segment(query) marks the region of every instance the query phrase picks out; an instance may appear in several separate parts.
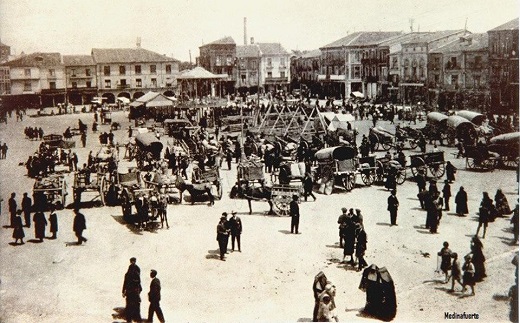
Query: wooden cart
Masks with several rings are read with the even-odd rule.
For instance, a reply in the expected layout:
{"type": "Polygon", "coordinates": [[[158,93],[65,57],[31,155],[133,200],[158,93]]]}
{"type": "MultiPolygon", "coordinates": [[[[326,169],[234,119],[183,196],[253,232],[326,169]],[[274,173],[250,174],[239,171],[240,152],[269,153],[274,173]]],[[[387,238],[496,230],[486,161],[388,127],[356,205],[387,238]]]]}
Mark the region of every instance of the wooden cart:
{"type": "Polygon", "coordinates": [[[445,172],[445,163],[444,154],[443,150],[438,152],[433,152],[411,155],[410,158],[410,168],[414,176],[420,173],[426,175],[427,170],[429,170],[433,177],[438,178],[442,177],[445,172]]]}
{"type": "Polygon", "coordinates": [[[67,184],[65,179],[63,175],[52,175],[47,177],[41,178],[36,180],[33,186],[33,195],[35,203],[39,198],[38,196],[41,194],[45,195],[45,199],[48,203],[43,207],[46,207],[51,204],[57,205],[60,204],[62,208],[65,207],[67,192],[67,184]]]}

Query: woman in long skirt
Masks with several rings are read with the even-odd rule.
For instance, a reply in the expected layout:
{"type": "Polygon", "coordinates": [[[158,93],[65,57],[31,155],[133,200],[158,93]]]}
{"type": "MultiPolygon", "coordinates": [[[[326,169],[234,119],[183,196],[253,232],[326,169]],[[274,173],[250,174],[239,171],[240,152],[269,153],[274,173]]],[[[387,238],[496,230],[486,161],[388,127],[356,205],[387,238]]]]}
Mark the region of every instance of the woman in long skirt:
{"type": "Polygon", "coordinates": [[[17,244],[19,239],[21,242],[21,244],[24,244],[23,238],[25,237],[21,216],[20,215],[22,211],[18,210],[16,216],[14,220],[14,228],[12,237],[15,239],[15,244],[17,244]]]}
{"type": "Polygon", "coordinates": [[[498,189],[494,198],[497,211],[497,216],[501,217],[506,215],[510,215],[512,212],[510,208],[506,197],[503,193],[501,189],[498,189]]]}
{"type": "Polygon", "coordinates": [[[483,244],[477,236],[473,236],[471,244],[472,262],[474,266],[474,271],[475,273],[474,278],[475,282],[479,282],[483,280],[487,276],[484,262],[485,264],[486,259],[483,253],[483,244]]]}
{"type": "Polygon", "coordinates": [[[462,216],[469,213],[468,209],[467,200],[467,194],[463,187],[460,187],[460,189],[455,198],[456,208],[456,214],[460,216],[462,216]]]}
{"type": "Polygon", "coordinates": [[[470,255],[466,255],[465,258],[465,262],[463,265],[462,269],[464,273],[463,276],[463,289],[462,291],[463,293],[467,290],[466,286],[470,286],[472,291],[471,295],[475,295],[475,288],[474,290],[475,282],[474,278],[475,272],[475,268],[472,262],[472,258],[470,255]]]}

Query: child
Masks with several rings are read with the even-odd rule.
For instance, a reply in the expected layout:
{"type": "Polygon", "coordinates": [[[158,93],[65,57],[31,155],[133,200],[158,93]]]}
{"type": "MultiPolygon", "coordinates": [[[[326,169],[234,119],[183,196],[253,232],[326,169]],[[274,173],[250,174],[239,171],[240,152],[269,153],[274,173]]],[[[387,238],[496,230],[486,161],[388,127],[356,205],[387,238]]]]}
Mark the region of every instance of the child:
{"type": "Polygon", "coordinates": [[[456,253],[452,253],[451,257],[453,258],[453,261],[451,265],[451,270],[452,286],[450,290],[450,292],[454,292],[454,286],[456,281],[462,286],[464,286],[460,279],[461,279],[461,271],[460,264],[458,260],[458,254],[456,253]]]}
{"type": "Polygon", "coordinates": [[[317,319],[320,322],[338,322],[339,320],[335,310],[336,307],[333,298],[335,295],[335,288],[329,284],[327,284],[325,289],[320,295],[320,302],[317,319]]]}
{"type": "Polygon", "coordinates": [[[438,252],[438,256],[442,257],[441,258],[441,263],[440,268],[445,275],[445,279],[444,283],[448,283],[450,276],[449,278],[448,272],[451,268],[451,259],[452,251],[447,247],[449,247],[449,243],[445,241],[443,244],[443,248],[438,252]]]}
{"type": "Polygon", "coordinates": [[[467,290],[466,286],[470,286],[472,291],[471,295],[474,296],[475,292],[474,288],[475,282],[474,278],[475,270],[473,263],[471,261],[472,258],[469,254],[465,256],[465,262],[462,268],[464,272],[463,277],[463,287],[462,291],[463,293],[467,290]]]}

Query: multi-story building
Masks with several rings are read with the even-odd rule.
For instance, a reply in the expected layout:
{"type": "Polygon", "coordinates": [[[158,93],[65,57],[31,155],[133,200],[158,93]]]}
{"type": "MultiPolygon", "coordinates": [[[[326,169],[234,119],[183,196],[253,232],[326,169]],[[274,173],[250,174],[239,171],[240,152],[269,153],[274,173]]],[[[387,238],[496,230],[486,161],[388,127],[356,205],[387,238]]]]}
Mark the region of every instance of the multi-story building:
{"type": "Polygon", "coordinates": [[[11,50],[10,46],[4,44],[0,42],[0,63],[6,62],[9,58],[11,54],[11,50]]]}
{"type": "Polygon", "coordinates": [[[448,30],[423,34],[401,43],[401,52],[393,55],[390,65],[393,66],[396,56],[400,65],[399,86],[400,98],[406,103],[426,100],[427,96],[428,64],[428,56],[429,52],[439,47],[458,39],[463,36],[469,33],[465,30],[448,30]]]}
{"type": "Polygon", "coordinates": [[[491,107],[495,113],[505,113],[518,112],[519,104],[519,63],[518,56],[519,48],[518,44],[519,36],[519,18],[516,18],[487,32],[489,37],[489,50],[490,82],[491,107]]]}
{"type": "Polygon", "coordinates": [[[238,75],[237,84],[238,91],[242,93],[248,92],[255,93],[258,91],[260,82],[260,74],[259,72],[260,68],[261,54],[258,46],[254,44],[250,45],[240,45],[236,47],[236,52],[237,62],[236,66],[238,75]]]}
{"type": "Polygon", "coordinates": [[[294,84],[303,85],[309,89],[312,94],[321,93],[320,88],[318,80],[318,76],[320,72],[320,63],[321,51],[318,49],[310,51],[305,51],[294,57],[291,61],[291,76],[294,84]]]}
{"type": "Polygon", "coordinates": [[[117,97],[125,97],[129,99],[136,99],[148,91],[153,91],[160,92],[167,96],[174,95],[177,83],[176,77],[179,72],[179,61],[175,59],[139,47],[130,48],[92,49],[92,55],[96,68],[95,72],[96,76],[98,92],[101,96],[106,98],[106,103],[114,103],[117,97]]]}
{"type": "Polygon", "coordinates": [[[397,36],[402,32],[355,32],[325,46],[320,48],[321,52],[321,72],[317,79],[323,84],[323,94],[329,96],[342,97],[340,96],[349,97],[351,93],[356,91],[364,93],[367,97],[374,97],[380,93],[382,89],[378,89],[378,81],[387,57],[378,52],[378,45],[384,41],[397,36]]]}
{"type": "Polygon", "coordinates": [[[75,105],[89,103],[97,94],[96,67],[93,58],[89,55],[63,55],[63,60],[65,67],[67,97],[67,101],[75,105]]]}
{"type": "Polygon", "coordinates": [[[54,106],[58,103],[63,103],[66,101],[65,78],[65,69],[60,53],[32,53],[4,63],[3,66],[9,68],[10,84],[10,94],[2,97],[4,103],[22,106],[34,107],[43,106],[54,106]]]}
{"type": "Polygon", "coordinates": [[[235,67],[236,49],[237,47],[235,42],[232,37],[224,37],[224,38],[217,40],[199,47],[199,51],[198,64],[210,72],[216,74],[221,75],[228,74],[227,78],[222,78],[221,85],[223,88],[223,94],[233,93],[236,87],[240,87],[239,83],[235,84],[237,79],[235,67]]]}
{"type": "Polygon", "coordinates": [[[0,96],[5,95],[7,95],[11,93],[10,73],[10,68],[7,66],[0,66],[0,96]]]}
{"type": "Polygon", "coordinates": [[[264,90],[265,91],[269,91],[282,90],[287,91],[289,90],[290,74],[290,53],[282,47],[281,43],[257,43],[261,58],[260,65],[260,83],[264,90]]]}

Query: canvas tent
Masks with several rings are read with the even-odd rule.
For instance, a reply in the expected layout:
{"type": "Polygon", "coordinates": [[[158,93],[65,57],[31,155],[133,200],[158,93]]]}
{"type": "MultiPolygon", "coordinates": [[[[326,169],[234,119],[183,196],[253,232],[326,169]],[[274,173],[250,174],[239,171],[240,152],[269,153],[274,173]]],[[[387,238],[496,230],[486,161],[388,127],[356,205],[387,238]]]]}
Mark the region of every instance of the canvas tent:
{"type": "Polygon", "coordinates": [[[351,114],[340,114],[332,112],[319,112],[319,118],[322,124],[324,129],[328,131],[336,131],[337,129],[341,129],[348,130],[348,123],[346,122],[351,122],[355,120],[354,116],[351,114]]]}
{"type": "Polygon", "coordinates": [[[208,82],[211,82],[223,79],[223,78],[227,77],[227,74],[223,75],[217,75],[212,73],[208,71],[202,67],[198,66],[190,70],[184,71],[179,75],[177,77],[181,86],[181,93],[183,92],[183,88],[188,87],[191,85],[194,89],[196,98],[199,94],[203,95],[207,95],[209,93],[198,93],[198,87],[207,88],[208,82]]]}

